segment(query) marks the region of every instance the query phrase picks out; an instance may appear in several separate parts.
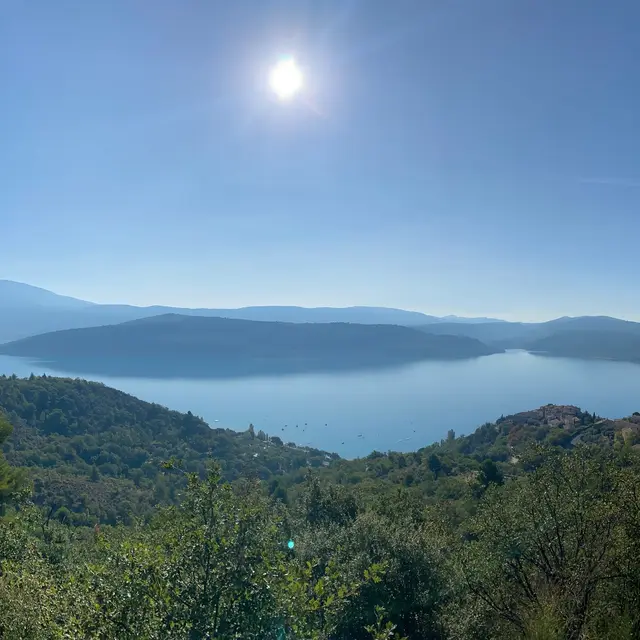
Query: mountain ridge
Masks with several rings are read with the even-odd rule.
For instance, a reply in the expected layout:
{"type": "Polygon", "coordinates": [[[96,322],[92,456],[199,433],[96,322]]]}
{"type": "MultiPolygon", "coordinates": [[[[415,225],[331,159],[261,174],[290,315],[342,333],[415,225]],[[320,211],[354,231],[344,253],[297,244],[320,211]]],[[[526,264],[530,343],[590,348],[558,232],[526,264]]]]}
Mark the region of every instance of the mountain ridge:
{"type": "Polygon", "coordinates": [[[193,317],[224,318],[236,320],[306,324],[346,323],[373,326],[392,325],[412,328],[427,334],[463,337],[481,342],[493,353],[511,349],[524,349],[542,355],[640,361],[640,349],[636,336],[640,336],[640,323],[606,316],[566,316],[538,323],[512,322],[489,318],[437,317],[414,311],[381,307],[354,306],[350,307],[249,306],[235,309],[190,309],[161,306],[139,307],[128,305],[104,305],[58,295],[45,289],[7,280],[0,280],[0,344],[67,329],[78,329],[122,324],[130,321],[171,314],[193,317]]]}
{"type": "Polygon", "coordinates": [[[286,323],[171,314],[165,314],[118,324],[51,332],[0,345],[0,354],[44,360],[65,371],[161,377],[207,377],[312,371],[353,370],[370,367],[393,366],[428,359],[451,359],[475,357],[497,353],[502,350],[463,336],[435,336],[412,328],[395,325],[372,325],[341,323],[286,323]]]}
{"type": "Polygon", "coordinates": [[[0,309],[33,305],[52,306],[59,308],[71,308],[75,309],[93,307],[94,303],[69,296],[60,295],[43,288],[15,281],[0,279],[0,309]]]}
{"type": "Polygon", "coordinates": [[[463,324],[441,323],[437,325],[422,325],[419,330],[433,334],[447,334],[470,337],[497,348],[506,349],[522,349],[544,355],[617,360],[621,361],[640,362],[640,323],[604,316],[581,316],[579,317],[564,317],[542,323],[501,323],[463,324]]]}
{"type": "MultiPolygon", "coordinates": [[[[155,305],[144,307],[120,304],[99,304],[64,296],[30,285],[7,280],[0,280],[0,343],[7,342],[42,333],[64,329],[80,328],[119,323],[141,318],[169,313],[252,320],[291,322],[349,322],[361,324],[395,324],[403,326],[412,326],[442,322],[441,318],[419,312],[387,307],[357,306],[345,307],[309,307],[274,305],[260,306],[248,306],[234,309],[186,308],[155,305]]],[[[493,319],[479,318],[459,318],[449,315],[448,322],[485,322],[493,319]]]]}

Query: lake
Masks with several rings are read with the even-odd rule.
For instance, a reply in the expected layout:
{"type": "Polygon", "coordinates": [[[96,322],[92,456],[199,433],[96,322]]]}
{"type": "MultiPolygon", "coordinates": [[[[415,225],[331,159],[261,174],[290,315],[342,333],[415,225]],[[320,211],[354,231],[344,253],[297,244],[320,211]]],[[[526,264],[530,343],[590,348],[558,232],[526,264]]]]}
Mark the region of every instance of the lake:
{"type": "MultiPolygon", "coordinates": [[[[515,351],[470,360],[430,361],[384,370],[227,379],[162,379],[75,375],[70,377],[89,377],[148,401],[155,402],[183,412],[189,411],[202,417],[213,426],[244,430],[250,423],[285,440],[333,451],[345,457],[366,455],[373,450],[414,450],[445,437],[450,428],[458,435],[469,433],[482,423],[495,420],[500,416],[536,408],[547,403],[578,405],[584,409],[611,418],[622,417],[640,409],[640,365],[622,362],[551,358],[515,351]]],[[[23,377],[31,374],[70,375],[28,360],[0,356],[0,373],[13,374],[23,377]]]]}

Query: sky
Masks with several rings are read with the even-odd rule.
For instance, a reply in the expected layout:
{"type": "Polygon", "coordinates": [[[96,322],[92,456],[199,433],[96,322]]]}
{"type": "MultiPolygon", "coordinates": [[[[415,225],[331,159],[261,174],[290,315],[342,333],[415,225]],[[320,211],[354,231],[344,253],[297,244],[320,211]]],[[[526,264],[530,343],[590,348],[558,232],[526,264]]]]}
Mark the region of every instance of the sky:
{"type": "Polygon", "coordinates": [[[0,0],[0,276],[93,301],[217,308],[269,304],[316,306],[372,305],[407,308],[433,314],[484,315],[534,321],[565,315],[605,314],[640,320],[638,249],[640,241],[640,37],[640,4],[635,0],[240,0],[228,2],[197,0],[0,0]],[[286,105],[273,97],[266,78],[281,55],[293,55],[304,72],[304,89],[286,105]]]}

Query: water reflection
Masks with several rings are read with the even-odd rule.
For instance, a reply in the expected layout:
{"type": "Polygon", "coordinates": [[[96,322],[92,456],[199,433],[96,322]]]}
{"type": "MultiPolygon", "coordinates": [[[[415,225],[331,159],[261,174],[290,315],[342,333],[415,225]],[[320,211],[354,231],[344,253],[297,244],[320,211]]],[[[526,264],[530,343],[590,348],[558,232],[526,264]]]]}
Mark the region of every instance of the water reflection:
{"type": "Polygon", "coordinates": [[[167,379],[228,379],[254,377],[274,377],[318,373],[339,373],[394,370],[413,364],[418,361],[405,358],[387,357],[376,354],[370,357],[347,358],[343,357],[305,358],[288,359],[280,358],[250,359],[235,359],[169,358],[165,357],[151,358],[93,357],[89,358],[69,357],[46,360],[32,360],[40,367],[66,374],[86,376],[102,376],[132,378],[167,379]]]}

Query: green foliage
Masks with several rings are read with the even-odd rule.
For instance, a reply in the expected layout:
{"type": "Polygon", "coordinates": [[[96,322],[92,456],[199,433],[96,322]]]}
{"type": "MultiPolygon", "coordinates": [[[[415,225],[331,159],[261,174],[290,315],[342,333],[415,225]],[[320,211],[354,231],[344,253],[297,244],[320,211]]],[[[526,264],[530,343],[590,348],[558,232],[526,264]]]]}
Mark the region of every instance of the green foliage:
{"type": "MultiPolygon", "coordinates": [[[[320,451],[274,445],[254,439],[252,428],[242,434],[224,429],[211,429],[204,421],[190,413],[184,414],[142,401],[104,385],[80,380],[33,376],[28,379],[0,376],[0,405],[13,425],[13,435],[5,442],[11,429],[6,422],[0,423],[0,443],[4,442],[4,451],[10,464],[31,469],[35,484],[35,502],[45,507],[67,507],[75,524],[130,522],[133,515],[147,515],[157,503],[175,503],[185,486],[184,477],[166,475],[160,463],[173,457],[181,460],[184,470],[204,477],[207,462],[213,458],[220,460],[224,478],[233,481],[245,476],[268,480],[286,473],[292,474],[308,465],[320,467],[327,455],[320,451]]],[[[16,489],[17,474],[7,475],[4,461],[0,459],[0,499],[16,489]]]]}
{"type": "MultiPolygon", "coordinates": [[[[3,455],[0,453],[0,511],[3,511],[6,502],[16,497],[20,490],[25,486],[26,480],[25,474],[22,470],[11,467],[3,455]]],[[[0,445],[4,444],[11,434],[13,429],[8,420],[0,412],[0,445]]]]}
{"type": "Polygon", "coordinates": [[[370,633],[373,640],[409,640],[405,637],[402,637],[395,632],[396,626],[391,621],[384,622],[385,618],[385,611],[383,606],[376,606],[375,609],[376,619],[376,623],[365,627],[366,631],[370,633]]]}
{"type": "Polygon", "coordinates": [[[280,594],[284,570],[280,517],[277,508],[271,509],[267,499],[253,485],[236,494],[228,484],[221,484],[219,468],[211,468],[203,482],[194,474],[189,475],[184,501],[180,506],[162,509],[148,527],[136,529],[133,535],[123,535],[122,531],[100,535],[99,547],[105,560],[92,571],[90,586],[98,601],[99,606],[93,623],[99,627],[109,628],[115,637],[148,635],[163,638],[191,638],[226,637],[271,638],[281,616],[280,594]]]}
{"type": "Polygon", "coordinates": [[[399,489],[393,500],[363,501],[356,495],[349,499],[354,490],[320,482],[315,474],[307,478],[298,501],[291,509],[291,523],[301,540],[295,544],[298,556],[317,563],[317,572],[336,562],[344,579],[352,580],[363,574],[371,577],[371,567],[378,567],[379,575],[367,581],[346,603],[335,629],[336,637],[356,640],[369,638],[364,627],[377,627],[376,607],[384,607],[397,632],[402,636],[440,638],[442,632],[437,618],[444,595],[444,585],[441,574],[441,544],[425,514],[424,504],[414,493],[399,489]],[[322,508],[330,503],[334,509],[322,508]]]}
{"type": "MultiPolygon", "coordinates": [[[[309,476],[291,509],[268,497],[257,480],[231,485],[222,481],[220,467],[212,466],[203,480],[189,473],[182,503],[159,509],[149,523],[89,530],[66,525],[66,516],[57,518],[25,503],[0,519],[0,637],[30,640],[54,638],[134,639],[250,639],[381,640],[495,638],[533,640],[636,637],[640,626],[640,567],[638,563],[640,504],[636,496],[640,465],[633,452],[619,454],[584,448],[570,454],[540,449],[531,456],[533,471],[503,484],[490,483],[466,529],[457,528],[446,512],[425,507],[415,492],[399,488],[394,500],[368,502],[309,476]],[[343,505],[327,511],[330,495],[343,505]],[[294,535],[295,552],[285,544],[294,535]]],[[[181,475],[178,465],[169,462],[167,471],[181,475]]]]}
{"type": "Polygon", "coordinates": [[[33,502],[22,471],[0,458],[0,635],[11,640],[79,638],[86,640],[414,640],[586,640],[640,638],[640,459],[634,445],[638,416],[611,422],[569,407],[548,407],[487,423],[470,436],[454,437],[413,453],[375,452],[360,461],[334,460],[329,467],[305,472],[310,453],[269,444],[268,436],[251,428],[243,434],[211,430],[198,419],[141,402],[97,384],[34,377],[30,380],[0,379],[0,398],[15,431],[0,417],[0,434],[9,458],[32,467],[33,502]],[[264,474],[254,465],[251,445],[267,451],[276,470],[264,474]],[[92,455],[83,458],[85,444],[92,455]]]}
{"type": "Polygon", "coordinates": [[[461,549],[459,570],[471,601],[482,609],[484,619],[528,637],[561,637],[569,640],[582,638],[587,630],[607,619],[599,617],[606,611],[625,615],[638,601],[637,573],[640,567],[629,552],[637,546],[636,533],[640,524],[640,512],[635,490],[640,474],[637,460],[615,458],[613,453],[595,449],[582,448],[571,454],[550,450],[535,451],[535,465],[542,459],[542,464],[529,473],[498,490],[489,491],[471,525],[472,541],[461,549]]]}
{"type": "Polygon", "coordinates": [[[233,638],[264,639],[285,637],[324,640],[334,636],[350,599],[356,597],[366,583],[381,581],[381,567],[373,562],[358,575],[345,577],[336,559],[332,559],[318,572],[318,560],[306,561],[287,551],[283,507],[273,503],[254,482],[237,488],[221,481],[219,467],[213,466],[202,481],[194,474],[189,475],[184,500],[179,506],[162,508],[149,525],[96,529],[92,535],[59,536],[60,531],[73,531],[55,522],[41,519],[37,508],[27,508],[17,516],[2,522],[0,533],[1,568],[0,577],[0,628],[3,638],[30,639],[71,637],[115,640],[140,638],[177,639],[233,638]]]}

